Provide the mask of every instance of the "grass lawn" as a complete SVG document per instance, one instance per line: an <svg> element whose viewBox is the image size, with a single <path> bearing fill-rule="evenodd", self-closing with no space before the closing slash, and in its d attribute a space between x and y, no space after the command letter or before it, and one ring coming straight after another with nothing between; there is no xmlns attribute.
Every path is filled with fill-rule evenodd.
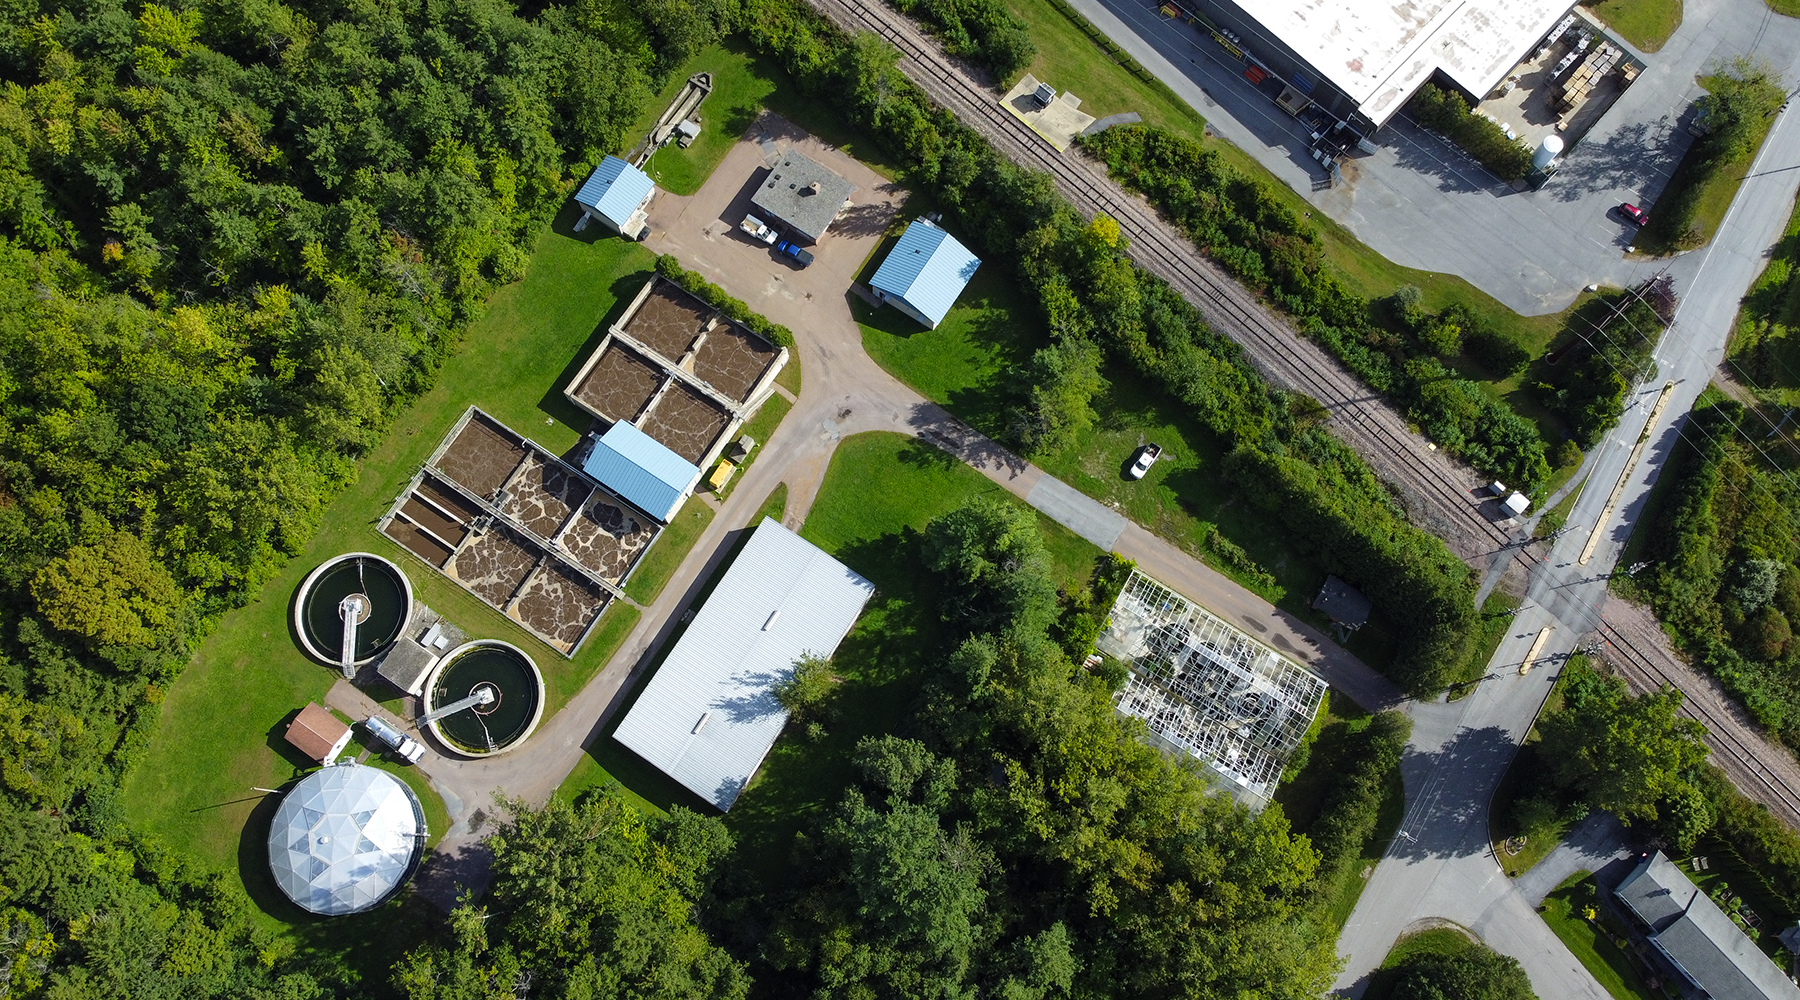
<svg viewBox="0 0 1800 1000"><path fill-rule="evenodd" d="M304 766L288 749L281 735L291 715L309 700L321 700L338 674L303 657L290 632L291 603L301 578L321 561L343 551L366 550L392 557L410 576L418 598L476 636L505 638L531 653L545 676L550 709L562 703L608 660L635 620L636 610L619 606L609 612L574 660L568 660L373 530L375 522L464 409L472 402L559 454L574 446L590 419L567 403L560 390L622 303L647 279L652 258L639 244L569 231L576 213L567 209L540 235L528 277L495 293L484 317L467 329L457 352L446 362L435 388L398 415L383 441L363 460L359 478L327 507L315 538L247 606L225 616L166 696L150 749L151 760L180 761L181 767L140 767L125 785L125 806L133 827L160 838L214 869L237 869L248 883L267 883L258 855L267 820L251 786L277 787L299 775ZM252 886L252 895L274 920L302 927L298 912Z"/></svg>
<svg viewBox="0 0 1800 1000"><path fill-rule="evenodd" d="M1649 988L1628 956L1597 923L1586 918L1583 910L1595 905L1596 887L1590 874L1584 871L1574 874L1546 898L1539 911L1548 926L1598 982L1617 1000L1655 1000L1663 995Z"/></svg>
<svg viewBox="0 0 1800 1000"><path fill-rule="evenodd" d="M1450 693L1450 700L1456 700L1473 692L1478 685L1476 681L1485 676L1487 668L1497 649L1509 631L1513 622L1512 613L1521 604L1520 600L1497 590L1488 596L1482 607L1478 621L1480 631L1475 646L1461 676L1454 681ZM1457 682L1465 686L1457 688Z"/></svg>
<svg viewBox="0 0 1800 1000"><path fill-rule="evenodd" d="M1460 927L1445 926L1423 930L1399 939L1393 946L1380 967L1371 978L1364 994L1365 1000L1386 1000L1393 986L1396 970L1411 959L1424 956L1454 956L1485 947Z"/></svg>
<svg viewBox="0 0 1800 1000"><path fill-rule="evenodd" d="M653 602L715 516L715 511L700 496L690 496L632 573L626 583L625 592L633 600L646 605Z"/></svg>
<svg viewBox="0 0 1800 1000"><path fill-rule="evenodd" d="M1646 53L1653 53L1659 50L1682 22L1683 10L1682 0L1602 0L1596 3L1589 0L1586 4L1591 12L1626 41Z"/></svg>
<svg viewBox="0 0 1800 1000"><path fill-rule="evenodd" d="M1707 869L1695 871L1691 857L1678 858L1675 863L1708 896L1723 895L1726 902L1735 897L1756 914L1761 926L1758 947L1772 956L1783 949L1776 936L1782 928L1794 925L1797 915L1794 906L1768 887L1763 875L1744 860L1732 845L1716 836L1708 836L1701 839L1693 854L1707 859ZM1730 909L1721 901L1721 909Z"/></svg>
<svg viewBox="0 0 1800 1000"><path fill-rule="evenodd" d="M1710 241L1724 218L1742 182L1755 161L1774 119L1769 117L1759 124L1752 135L1748 154L1707 170L1704 165L1703 142L1692 143L1652 209L1652 222L1640 232L1637 246L1640 251L1655 254L1669 254L1679 249L1683 233L1673 231L1658 223L1657 219L1678 216L1657 217L1656 210L1691 200L1695 205L1691 227L1698 231L1697 247ZM1710 91L1716 89L1722 81L1718 76L1699 77L1699 83Z"/></svg>
<svg viewBox="0 0 1800 1000"><path fill-rule="evenodd" d="M1226 454L1211 433L1191 417L1188 407L1147 383L1126 365L1109 362L1105 373L1112 387L1094 403L1100 422L1066 449L1034 459L1045 471L1120 511L1260 595L1324 628L1327 622L1305 606L1324 580L1324 570L1286 543L1287 536L1238 495L1217 471ZM998 269L983 269L941 325L929 331L895 311L853 303L866 351L889 372L990 436L1004 436L1006 407L1014 404L1006 373L1048 340L1036 309ZM1377 621L1352 640L1352 649L1377 668L1391 656L1392 640ZM1142 481L1127 481L1122 474L1136 448L1148 440L1164 445L1164 456ZM1213 531L1243 547L1269 579L1226 563L1206 543Z"/></svg>
<svg viewBox="0 0 1800 1000"><path fill-rule="evenodd" d="M788 485L784 482L777 485L766 498L762 506L752 520L752 524L759 524L764 517L771 518L779 522L784 518L788 494Z"/></svg>
<svg viewBox="0 0 1800 1000"><path fill-rule="evenodd" d="M1572 796L1554 786L1547 767L1536 751L1541 738L1534 723L1491 798L1489 814L1490 836L1495 856L1508 876L1516 878L1537 864L1562 840L1575 821L1571 813ZM1586 663L1585 657L1575 656L1563 668L1538 717L1559 710L1563 704L1562 688L1572 666ZM1554 809L1522 816L1517 807L1520 800L1540 798L1550 803ZM1515 854L1509 854L1504 845L1508 839L1525 836L1525 845Z"/></svg>

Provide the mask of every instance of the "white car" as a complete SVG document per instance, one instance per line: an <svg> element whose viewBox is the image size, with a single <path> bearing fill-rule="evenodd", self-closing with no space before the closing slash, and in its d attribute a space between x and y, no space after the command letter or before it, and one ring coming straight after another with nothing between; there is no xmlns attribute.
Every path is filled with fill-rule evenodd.
<svg viewBox="0 0 1800 1000"><path fill-rule="evenodd" d="M378 717L370 717L363 722L371 735L391 748L409 763L416 764L424 756L426 748L416 740L398 731L394 727Z"/></svg>
<svg viewBox="0 0 1800 1000"><path fill-rule="evenodd" d="M1140 448L1134 462L1126 474L1127 478L1131 480L1140 480L1149 470L1161 456L1162 450L1158 444L1151 443Z"/></svg>
<svg viewBox="0 0 1800 1000"><path fill-rule="evenodd" d="M773 245L777 239L776 231L754 215L746 215L738 228L752 238L769 245Z"/></svg>

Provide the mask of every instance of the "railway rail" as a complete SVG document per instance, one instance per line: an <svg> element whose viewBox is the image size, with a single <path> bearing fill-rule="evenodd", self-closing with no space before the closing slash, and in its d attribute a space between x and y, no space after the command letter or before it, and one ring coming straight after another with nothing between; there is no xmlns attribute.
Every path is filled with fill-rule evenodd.
<svg viewBox="0 0 1800 1000"><path fill-rule="evenodd" d="M1538 560L1525 546L1513 544L1509 530L1485 516L1471 494L1478 480L1472 471L1458 467L1414 436L1394 409L1313 342L1304 340L1229 276L1223 274L1150 206L1120 189L1093 160L1056 155L1029 127L1000 107L997 94L973 81L909 20L875 0L812 0L816 7L843 27L873 31L901 51L901 67L927 94L981 132L1015 162L1047 172L1062 192L1084 211L1111 215L1130 239L1129 253L1138 264L1184 293L1214 327L1238 343L1255 366L1276 385L1316 398L1333 416L1340 437L1401 489L1423 526L1444 538L1463 559L1484 568L1488 555L1511 544L1513 557L1529 570Z"/></svg>
<svg viewBox="0 0 1800 1000"><path fill-rule="evenodd" d="M1749 728L1724 708L1711 704L1709 699L1686 689L1693 687L1689 679L1673 675L1658 663L1660 657L1639 647L1623 632L1604 618L1600 618L1599 635L1617 652L1622 668L1639 673L1652 687L1668 686L1684 692L1680 713L1703 724L1708 732L1706 742L1715 752L1716 760L1743 793L1775 810L1791 825L1800 823L1800 794L1791 777L1772 767L1763 758L1763 748L1740 735L1738 731Z"/></svg>

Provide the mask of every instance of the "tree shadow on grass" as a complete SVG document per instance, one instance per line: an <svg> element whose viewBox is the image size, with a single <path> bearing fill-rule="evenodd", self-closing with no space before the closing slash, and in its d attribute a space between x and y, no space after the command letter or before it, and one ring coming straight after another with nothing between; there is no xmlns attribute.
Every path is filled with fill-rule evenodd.
<svg viewBox="0 0 1800 1000"><path fill-rule="evenodd" d="M582 367L632 302L652 273L648 270L630 272L615 278L609 290L616 301L582 345L572 356L538 402L539 411L584 434L595 422L594 418L571 401L565 392Z"/></svg>

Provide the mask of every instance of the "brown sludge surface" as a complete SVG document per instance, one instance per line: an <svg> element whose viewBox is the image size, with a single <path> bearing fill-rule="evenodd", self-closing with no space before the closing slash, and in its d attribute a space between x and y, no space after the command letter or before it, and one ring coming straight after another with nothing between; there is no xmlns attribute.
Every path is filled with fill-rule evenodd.
<svg viewBox="0 0 1800 1000"><path fill-rule="evenodd" d="M635 352L615 341L607 345L598 362L571 393L584 404L607 419L615 421L632 421L643 408L666 376L649 362Z"/></svg>
<svg viewBox="0 0 1800 1000"><path fill-rule="evenodd" d="M641 427L644 432L693 463L698 464L720 433L729 424L729 415L694 389L678 382L668 388Z"/></svg>
<svg viewBox="0 0 1800 1000"><path fill-rule="evenodd" d="M482 511L449 486L427 474L422 480L417 490L417 494L432 501L465 524L472 524Z"/></svg>
<svg viewBox="0 0 1800 1000"><path fill-rule="evenodd" d="M444 473L480 497L490 500L525 454L525 449L477 415L470 419L439 461L439 466Z"/></svg>
<svg viewBox="0 0 1800 1000"><path fill-rule="evenodd" d="M518 619L551 644L566 653L572 649L607 602L609 596L599 587L552 559L546 562L525 587L513 612Z"/></svg>
<svg viewBox="0 0 1800 1000"><path fill-rule="evenodd" d="M552 538L571 513L587 498L590 488L560 467L547 463L537 455L531 455L513 483L503 512L540 537L547 539Z"/></svg>
<svg viewBox="0 0 1800 1000"><path fill-rule="evenodd" d="M641 522L620 503L598 491L561 539L561 546L580 564L614 584L619 583L655 535L654 528Z"/></svg>
<svg viewBox="0 0 1800 1000"><path fill-rule="evenodd" d="M716 312L699 300L664 281L659 281L655 289L623 328L628 335L673 361L678 363L709 320L716 316Z"/></svg>
<svg viewBox="0 0 1800 1000"><path fill-rule="evenodd" d="M496 607L503 609L538 560L538 553L509 530L496 526L461 550L457 555L451 573L463 586Z"/></svg>
<svg viewBox="0 0 1800 1000"><path fill-rule="evenodd" d="M421 532L416 526L402 518L396 517L391 520L384 530L385 534L433 566L441 569L452 553L443 543Z"/></svg>
<svg viewBox="0 0 1800 1000"><path fill-rule="evenodd" d="M467 528L427 503L416 493L408 496L401 510L406 517L453 547L459 544L467 533Z"/></svg>
<svg viewBox="0 0 1800 1000"><path fill-rule="evenodd" d="M742 403L776 358L778 348L734 325L722 323L708 334L696 354L693 367L696 376L707 382L724 395Z"/></svg>

